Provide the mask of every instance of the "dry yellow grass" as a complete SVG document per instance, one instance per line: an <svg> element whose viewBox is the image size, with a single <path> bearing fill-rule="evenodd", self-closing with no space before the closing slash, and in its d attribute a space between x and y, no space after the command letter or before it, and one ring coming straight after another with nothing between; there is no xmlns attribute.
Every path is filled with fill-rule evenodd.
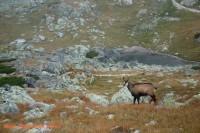
<svg viewBox="0 0 200 133"><path fill-rule="evenodd" d="M25 124L29 122L32 122L37 125L42 124L47 120L49 125L57 125L57 128L53 128L52 133L63 133L67 132L80 133L91 133L95 132L100 133L105 133L110 132L113 127L119 126L127 131L131 129L132 131L139 130L145 133L154 133L152 132L161 133L177 132L192 133L198 133L200 130L199 124L200 122L200 101L196 100L192 102L187 106L174 109L157 108L157 105L142 104L138 105L128 104L113 106L104 107L91 103L83 94L79 93L70 92L66 90L61 92L52 92L45 90L41 89L37 95L35 95L29 90L29 94L34 100L38 101L42 101L46 103L53 104L57 107L49 112L47 116L37 119L31 119L27 121L22 120L23 116L22 113L28 109L28 105L20 105L21 110L20 114L14 116L10 115L0 115L0 121L7 119L11 119L9 123L19 124L20 123ZM167 93L171 91L175 91L175 94L181 96L188 95L184 98L177 101L180 102L184 102L188 99L199 92L199 83L195 88L191 89L189 86L183 87L181 83L175 80L178 79L188 78L183 72L177 72L169 76L168 73L164 73L164 76L160 78L156 77L157 72L152 72L152 75L146 75L145 72L134 76L129 77L131 81L135 82L143 78L145 78L144 82L151 82L158 87L158 91L156 94L158 101ZM122 77L96 77L94 82L92 84L88 84L84 85L89 89L87 91L97 94L101 94L110 93L107 95L107 99L111 99L112 95L120 89L117 85L123 84ZM73 97L79 97L84 103L80 104L74 101L61 101L66 98L70 99ZM166 82L173 87L170 89L166 89L164 84L157 84L162 80ZM85 109L88 107L100 113L94 115L90 115L87 109ZM2 127L4 123L0 123L0 131L8 132L10 131ZM190 77L196 80L200 80L198 75L190 76ZM152 121L156 121L156 125L145 125ZM108 115L112 114L114 115L114 119L108 119ZM95 74L104 74L108 72L95 72ZM66 115L60 116L60 112L66 112ZM118 72L111 72L109 73L116 74L120 74L119 70ZM114 82L108 83L106 82L111 79ZM130 71L128 72L124 71L120 73L131 73ZM23 132L26 130L23 129L18 132ZM77 106L74 108L70 108L70 106ZM131 71L135 73L135 70Z"/></svg>

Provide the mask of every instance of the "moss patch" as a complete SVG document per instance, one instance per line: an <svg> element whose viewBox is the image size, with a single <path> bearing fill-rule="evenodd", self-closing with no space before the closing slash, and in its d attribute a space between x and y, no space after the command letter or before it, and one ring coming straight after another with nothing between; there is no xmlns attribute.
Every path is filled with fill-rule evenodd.
<svg viewBox="0 0 200 133"><path fill-rule="evenodd" d="M10 74L11 73L15 72L17 70L15 68L11 68L2 64L0 64L0 73Z"/></svg>
<svg viewBox="0 0 200 133"><path fill-rule="evenodd" d="M88 52L87 51L86 56L88 58L93 58L99 55L99 53L93 50Z"/></svg>
<svg viewBox="0 0 200 133"><path fill-rule="evenodd" d="M25 84L25 82L23 78L21 77L1 77L0 80L0 87L5 86L3 85L8 84L12 86L18 86L23 87L23 84Z"/></svg>

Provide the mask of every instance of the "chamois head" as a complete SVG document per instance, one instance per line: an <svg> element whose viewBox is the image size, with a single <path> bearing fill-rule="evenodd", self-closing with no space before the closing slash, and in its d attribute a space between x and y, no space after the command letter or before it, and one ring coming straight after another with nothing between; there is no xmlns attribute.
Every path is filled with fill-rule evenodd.
<svg viewBox="0 0 200 133"><path fill-rule="evenodd" d="M125 82L123 86L125 86L129 81L129 77L126 81L124 77L123 77L124 82Z"/></svg>

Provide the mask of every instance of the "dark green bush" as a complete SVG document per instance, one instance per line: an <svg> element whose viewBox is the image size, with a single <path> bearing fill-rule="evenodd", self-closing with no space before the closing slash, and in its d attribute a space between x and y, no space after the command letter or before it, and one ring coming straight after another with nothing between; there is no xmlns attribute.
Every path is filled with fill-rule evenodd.
<svg viewBox="0 0 200 133"><path fill-rule="evenodd" d="M200 70L200 66L195 66L190 69L196 70Z"/></svg>
<svg viewBox="0 0 200 133"><path fill-rule="evenodd" d="M39 80L40 79L39 76L31 74L27 74L25 75L33 78L36 80Z"/></svg>
<svg viewBox="0 0 200 133"><path fill-rule="evenodd" d="M8 67L2 64L0 64L0 69L3 69L8 68Z"/></svg>
<svg viewBox="0 0 200 133"><path fill-rule="evenodd" d="M11 73L15 72L17 70L14 68L12 68L8 66L6 66L2 64L0 64L0 73L10 74Z"/></svg>
<svg viewBox="0 0 200 133"><path fill-rule="evenodd" d="M8 84L12 86L19 86L23 87L23 84L25 84L25 82L23 78L21 77L1 77L0 80L0 87L5 86L3 85Z"/></svg>
<svg viewBox="0 0 200 133"><path fill-rule="evenodd" d="M14 68L7 68L3 69L0 69L0 73L10 74L11 73L15 72L17 70Z"/></svg>
<svg viewBox="0 0 200 133"><path fill-rule="evenodd" d="M198 33L196 33L194 37L194 39L196 39L200 38L200 32Z"/></svg>
<svg viewBox="0 0 200 133"><path fill-rule="evenodd" d="M2 59L1 58L0 63L7 62L15 61L17 59L12 58L10 59Z"/></svg>
<svg viewBox="0 0 200 133"><path fill-rule="evenodd" d="M86 56L88 58L93 58L99 55L99 53L93 50L92 50L88 52L87 51Z"/></svg>

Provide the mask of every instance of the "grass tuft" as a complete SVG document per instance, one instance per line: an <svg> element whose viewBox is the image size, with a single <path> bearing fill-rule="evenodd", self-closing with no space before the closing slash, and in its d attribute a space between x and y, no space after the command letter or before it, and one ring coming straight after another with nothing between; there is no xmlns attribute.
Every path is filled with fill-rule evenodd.
<svg viewBox="0 0 200 133"><path fill-rule="evenodd" d="M88 52L87 51L86 56L88 58L93 58L99 55L99 53L93 50L92 50Z"/></svg>
<svg viewBox="0 0 200 133"><path fill-rule="evenodd" d="M25 84L25 82L23 78L21 77L1 77L0 80L0 87L1 87L7 84L13 86L18 86L23 87L23 84Z"/></svg>

